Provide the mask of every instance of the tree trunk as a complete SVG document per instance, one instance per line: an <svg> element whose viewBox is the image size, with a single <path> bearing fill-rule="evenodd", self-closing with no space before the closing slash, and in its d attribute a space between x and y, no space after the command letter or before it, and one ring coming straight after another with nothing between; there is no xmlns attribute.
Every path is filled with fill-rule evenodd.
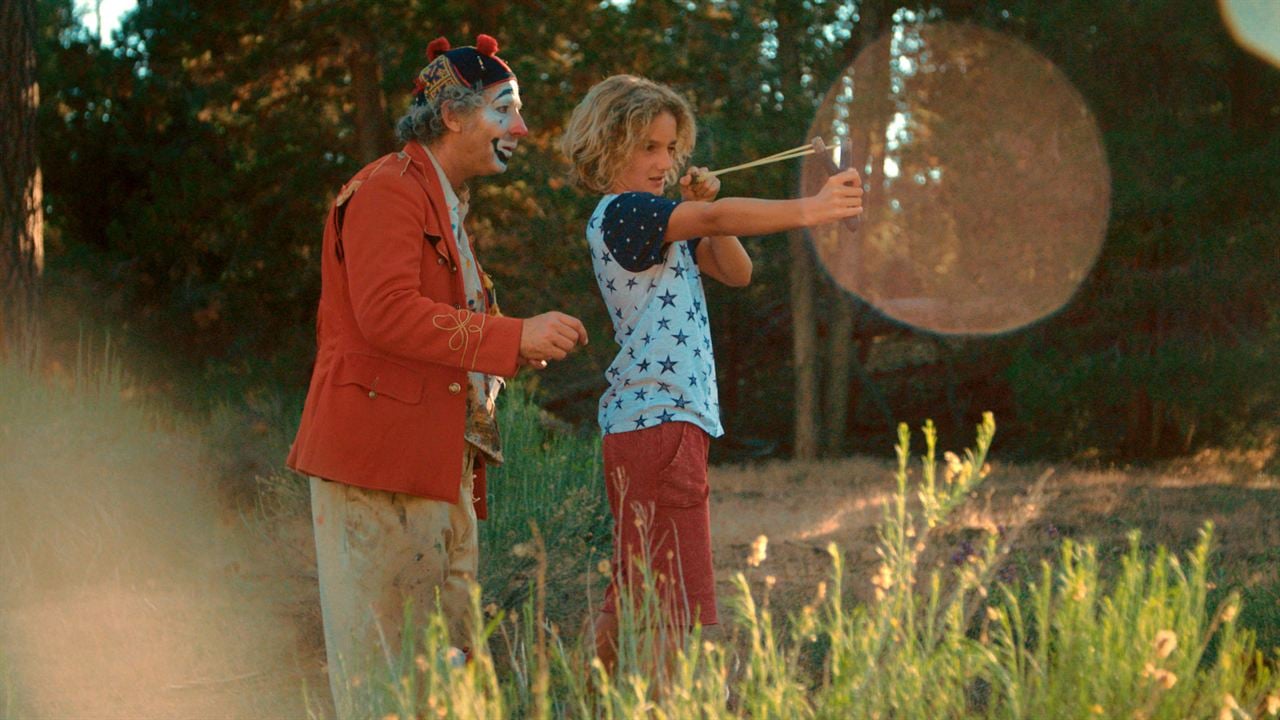
<svg viewBox="0 0 1280 720"><path fill-rule="evenodd" d="M824 453L829 456L842 456L845 450L845 437L848 413L851 402L850 391L850 367L855 360L851 351L853 338L854 302L838 287L833 285L830 289L832 300L832 315L829 342L829 364L827 370L826 408L824 415Z"/></svg>
<svg viewBox="0 0 1280 720"><path fill-rule="evenodd" d="M36 72L35 44L37 29L36 3L32 0L0 0L0 24L5 30L0 36L0 54L7 72L3 72L3 98L0 103L0 193L3 197L3 212L0 229L0 350L15 349L24 360L32 359L35 350L36 325L39 309L39 280L43 265L43 227L41 179L37 151L37 112L39 96Z"/></svg>
<svg viewBox="0 0 1280 720"><path fill-rule="evenodd" d="M815 262L806 239L802 231L791 231L789 235L791 264L790 271L790 297L792 310L793 360L795 371L795 407L794 458L804 460L817 458L818 438L816 352L816 319L814 309L814 286Z"/></svg>
<svg viewBox="0 0 1280 720"><path fill-rule="evenodd" d="M347 51L347 62L352 81L352 89L355 108L355 128L356 150L360 163L366 164L375 160L390 149L390 134L381 85L381 72L372 41L364 32L349 40Z"/></svg>

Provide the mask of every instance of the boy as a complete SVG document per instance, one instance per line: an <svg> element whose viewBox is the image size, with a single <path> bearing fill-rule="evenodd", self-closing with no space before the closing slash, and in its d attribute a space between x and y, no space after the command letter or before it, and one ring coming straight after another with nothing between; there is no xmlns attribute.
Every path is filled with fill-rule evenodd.
<svg viewBox="0 0 1280 720"><path fill-rule="evenodd" d="M615 75L594 86L574 111L562 142L576 185L603 196L587 224L587 239L599 288L611 317L620 351L606 373L609 384L599 407L608 495L614 522L614 576L596 624L597 654L610 670L616 658L618 585L630 588L641 576L637 563L648 563L664 605L667 621L682 635L694 621L713 626L717 621L709 526L707 455L710 438L722 435L713 354L702 275L732 286L744 286L750 282L752 263L736 234L764 234L836 221L861 214L861 180L853 169L832 176L815 196L791 200L715 199L720 181L693 167L679 181L681 202L661 197L693 150L697 126L688 103L670 88L636 76Z"/></svg>

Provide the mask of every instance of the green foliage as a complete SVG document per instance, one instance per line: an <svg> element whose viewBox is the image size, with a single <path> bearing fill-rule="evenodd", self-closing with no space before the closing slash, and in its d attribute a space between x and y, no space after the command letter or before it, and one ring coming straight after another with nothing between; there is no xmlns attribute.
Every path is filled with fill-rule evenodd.
<svg viewBox="0 0 1280 720"><path fill-rule="evenodd" d="M428 38L445 33L458 45L485 31L497 35L523 83L530 134L508 175L475 183L471 233L509 314L523 317L554 308L582 316L596 342L542 377L545 402L571 421L589 423L612 352L611 328L595 290L582 232L592 200L565 187L557 142L570 110L590 85L612 72L633 72L671 83L694 103L701 127L694 163L719 167L800 143L821 96L866 43L895 27L893 2L838 3L586 2L486 5L449 0L422 4L141 2L112 44L104 45L78 23L69 0L40 0L41 149L46 201L50 288L81 288L109 326L124 325L195 369L189 376L254 392L275 387L304 387L312 354L321 221L332 193L360 166L362 132L386 151ZM1117 13L1111 0L937 0L929 17L980 24L1023 40L1053 61L1079 90L1104 132L1112 183L1112 216L1103 253L1084 287L1064 311L1034 327L995 339L941 339L890 324L863 306L854 333L864 363L873 344L903 340L942 348L935 363L871 370L854 383L848 431L872 436L889 415L935 415L945 397L940 432L960 434L976 407L999 409L1008 439L1032 454L1155 457L1220 444L1259 441L1274 427L1280 387L1269 369L1280 346L1276 209L1280 71L1253 58L1228 36L1213 2L1138 0ZM782 349L789 344L788 253L777 237L748 240L756 265L754 285L744 290L709 289L725 418L736 439L762 438L785 445L791 433L790 362ZM795 192L797 168L779 165L726 178L724 194L784 197ZM377 64L380 105L362 128L356 66L361 57ZM833 290L819 302L819 335L829 329Z"/></svg>

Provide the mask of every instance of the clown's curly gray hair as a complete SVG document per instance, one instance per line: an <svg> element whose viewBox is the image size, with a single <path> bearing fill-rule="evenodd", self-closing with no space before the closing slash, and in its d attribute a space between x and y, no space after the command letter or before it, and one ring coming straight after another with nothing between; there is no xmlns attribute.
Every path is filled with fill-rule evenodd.
<svg viewBox="0 0 1280 720"><path fill-rule="evenodd" d="M446 129L443 110L446 105L451 105L454 112L464 117L472 115L484 105L483 91L456 85L441 90L438 96L420 105L411 105L407 113L396 122L396 136L402 143L416 140L425 145L430 145L444 136Z"/></svg>

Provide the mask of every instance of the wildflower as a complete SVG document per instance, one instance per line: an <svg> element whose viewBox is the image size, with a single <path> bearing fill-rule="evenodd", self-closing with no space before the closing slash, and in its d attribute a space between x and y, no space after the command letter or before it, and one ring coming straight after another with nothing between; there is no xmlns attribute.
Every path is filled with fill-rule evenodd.
<svg viewBox="0 0 1280 720"><path fill-rule="evenodd" d="M882 600L887 590L892 587L894 582L893 573L890 567L886 564L882 564L876 574L872 579L872 583L875 588L875 595L877 600Z"/></svg>
<svg viewBox="0 0 1280 720"><path fill-rule="evenodd" d="M533 553L532 548L526 543L518 543L512 547L511 554L516 557L530 557Z"/></svg>
<svg viewBox="0 0 1280 720"><path fill-rule="evenodd" d="M821 601L825 599L827 590L827 587L825 581L819 581L817 588L817 601Z"/></svg>
<svg viewBox="0 0 1280 720"><path fill-rule="evenodd" d="M767 552L768 538L764 535L759 535L753 542L751 546L751 551L747 558L747 563L752 567L757 567L767 558Z"/></svg>
<svg viewBox="0 0 1280 720"><path fill-rule="evenodd" d="M946 468L944 472L944 479L947 484L953 483L957 476L961 474L964 468L963 464L955 453L948 451L944 453L944 460L946 464Z"/></svg>
<svg viewBox="0 0 1280 720"><path fill-rule="evenodd" d="M1223 695L1223 704L1219 712L1219 720L1232 720L1236 715L1240 708L1236 700L1229 692Z"/></svg>
<svg viewBox="0 0 1280 720"><path fill-rule="evenodd" d="M420 672L426 672L428 667L427 660L425 655L419 654L414 658L415 665Z"/></svg>
<svg viewBox="0 0 1280 720"><path fill-rule="evenodd" d="M1223 622L1228 623L1233 623L1238 614L1239 609L1237 605L1233 604L1229 604L1223 609L1222 616Z"/></svg>
<svg viewBox="0 0 1280 720"><path fill-rule="evenodd" d="M611 574L611 565L608 559L599 561L597 568L601 575L608 576Z"/></svg>
<svg viewBox="0 0 1280 720"><path fill-rule="evenodd" d="M998 622L1000 619L1000 614L999 610L993 607L988 606L986 609L986 613L989 620L993 622Z"/></svg>
<svg viewBox="0 0 1280 720"><path fill-rule="evenodd" d="M1272 693L1267 696L1265 701L1266 705L1266 711L1268 714L1273 716L1280 715L1280 694Z"/></svg>
<svg viewBox="0 0 1280 720"><path fill-rule="evenodd" d="M1143 676L1151 678L1165 689L1171 689L1178 681L1177 675L1172 672L1155 666L1149 662L1144 665Z"/></svg>
<svg viewBox="0 0 1280 720"><path fill-rule="evenodd" d="M1176 648L1178 643L1176 634L1170 630L1161 630L1156 633L1154 641L1154 647L1157 658L1162 659L1169 657Z"/></svg>
<svg viewBox="0 0 1280 720"><path fill-rule="evenodd" d="M1090 707L1090 713L1097 715L1103 715L1105 711L1103 707L1099 704L1095 704Z"/></svg>
<svg viewBox="0 0 1280 720"><path fill-rule="evenodd" d="M1086 583L1082 580L1081 580L1075 584L1072 597L1076 601L1083 601L1087 596L1088 589Z"/></svg>
<svg viewBox="0 0 1280 720"><path fill-rule="evenodd" d="M767 575L765 581L767 588L772 589L776 584L776 577L772 575Z"/></svg>

